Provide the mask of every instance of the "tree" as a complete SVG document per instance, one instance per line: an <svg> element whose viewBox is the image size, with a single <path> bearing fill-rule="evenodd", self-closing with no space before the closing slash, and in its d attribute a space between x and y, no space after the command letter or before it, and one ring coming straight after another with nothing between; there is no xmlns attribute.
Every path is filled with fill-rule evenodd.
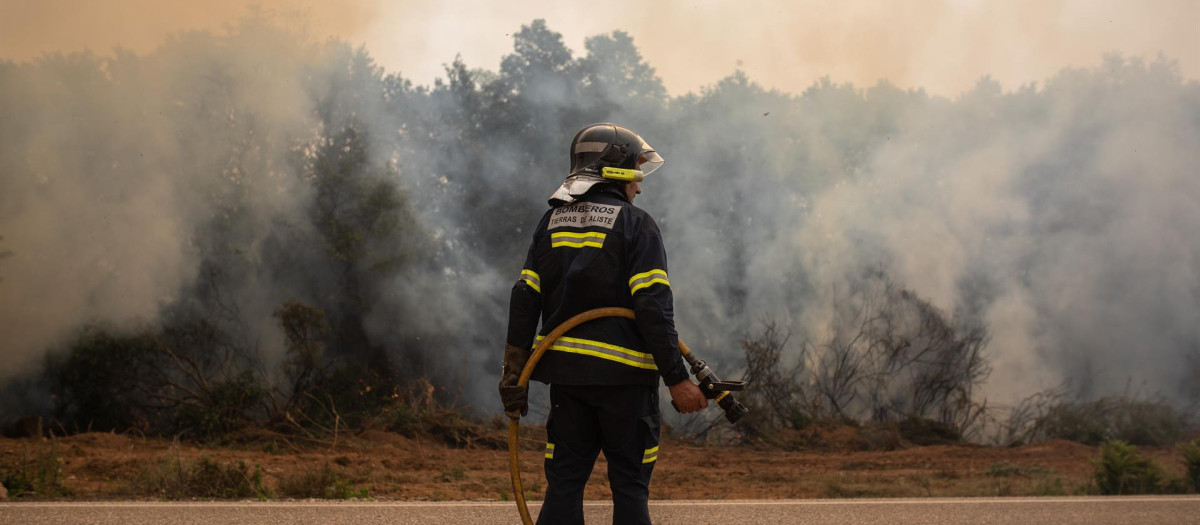
<svg viewBox="0 0 1200 525"><path fill-rule="evenodd" d="M641 126L654 120L651 116L659 113L665 105L667 97L665 88L652 67L643 60L631 37L623 31L616 31L608 35L599 35L587 38L584 43L588 54L577 61L577 68L581 89L580 101L590 116L597 120L626 122L635 129L646 129Z"/></svg>
<svg viewBox="0 0 1200 525"><path fill-rule="evenodd" d="M388 358L383 348L371 343L364 330L364 319L373 306L387 280L418 258L422 248L423 237L404 197L396 185L397 176L393 170L375 165L370 156L366 136L354 126L348 126L320 139L307 162L305 172L314 189L310 210L312 224L321 253L309 255L325 262L315 268L330 267L335 279L316 273L298 276L306 283L312 297L320 298L320 304L330 318L334 350L342 355L355 355L363 358L378 370L389 370Z"/></svg>

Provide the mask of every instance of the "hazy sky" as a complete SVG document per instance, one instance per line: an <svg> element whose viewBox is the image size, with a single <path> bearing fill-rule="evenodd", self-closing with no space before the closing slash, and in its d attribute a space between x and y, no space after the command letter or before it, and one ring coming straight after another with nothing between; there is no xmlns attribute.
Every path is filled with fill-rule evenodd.
<svg viewBox="0 0 1200 525"><path fill-rule="evenodd" d="M429 84L460 53L469 66L496 70L501 57L512 50L511 33L536 18L544 18L577 54L582 54L584 37L620 29L628 32L673 94L694 91L740 69L764 86L797 93L822 76L866 87L885 77L901 87L924 87L933 94L952 96L973 85L982 75L990 75L1009 89L1044 79L1066 66L1095 66L1107 51L1153 59L1159 52L1177 61L1185 78L1200 79L1200 0L1006 0L804 1L762 0L743 2L712 0L639 1L613 0L602 2L515 0L507 1L260 0L255 2L228 0L0 0L0 58L27 60L45 52L89 49L104 54L119 46L145 52L173 33L189 29L217 29L245 14L251 5L304 20L314 38L340 38L365 47L390 72L398 72L420 84Z"/></svg>

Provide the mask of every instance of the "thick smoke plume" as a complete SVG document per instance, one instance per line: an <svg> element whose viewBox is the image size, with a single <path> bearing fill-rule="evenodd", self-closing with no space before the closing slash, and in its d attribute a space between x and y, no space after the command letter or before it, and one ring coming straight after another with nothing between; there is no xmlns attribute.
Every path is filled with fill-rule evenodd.
<svg viewBox="0 0 1200 525"><path fill-rule="evenodd" d="M1119 392L1130 385L1193 400L1200 357L1200 245L1192 233L1200 224L1200 88L1164 58L1149 63L1115 56L1007 93L987 78L953 100L882 83L866 88L824 80L797 94L764 90L739 72L698 93L671 98L628 36L620 32L592 37L578 57L540 20L522 28L498 71L476 70L456 60L434 86L416 86L375 66L367 50L313 42L263 20L249 20L221 34L183 33L145 55L52 55L27 63L0 62L0 198L0 376L28 373L83 326L98 322L130 330L206 318L272 377L289 348L274 311L291 300L323 310L333 333L326 351L412 377L425 377L484 412L492 411L508 292L547 196L565 176L569 138L586 123L614 120L638 131L668 159L636 202L657 217L666 237L680 334L696 349L733 368L738 362L737 342L771 318L800 341L827 338L836 298L873 268L954 317L985 323L993 335L986 352L994 369L985 394L1009 402L1068 380L1089 397Z"/></svg>
<svg viewBox="0 0 1200 525"><path fill-rule="evenodd" d="M180 34L146 57L125 53L106 61L87 54L51 55L27 64L0 64L0 90L4 92L0 181L0 230L9 257L3 260L0 300L0 330L6 335L0 365L7 375L30 362L80 324L94 320L155 322L165 307L190 301L188 291L201 276L203 258L233 247L206 245L206 230L224 221L236 222L236 234L247 248L258 246L268 234L274 217L292 214L311 197L293 173L290 159L298 142L312 137L315 127L312 86L306 85L316 64L309 54L327 55L328 51L287 41L279 29L253 22L222 38L203 33ZM263 275L234 290L247 323L269 322L272 298L264 297L271 275Z"/></svg>

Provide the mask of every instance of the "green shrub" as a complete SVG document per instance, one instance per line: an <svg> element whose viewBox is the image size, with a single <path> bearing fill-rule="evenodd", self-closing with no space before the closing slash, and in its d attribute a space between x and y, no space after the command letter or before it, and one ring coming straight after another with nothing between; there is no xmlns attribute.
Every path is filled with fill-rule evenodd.
<svg viewBox="0 0 1200 525"><path fill-rule="evenodd" d="M63 461L57 451L56 441L52 440L46 448L37 452L32 456L26 451L18 462L0 467L0 483L8 490L10 497L27 497L50 498L62 496L69 496L73 493L62 484L62 469Z"/></svg>
<svg viewBox="0 0 1200 525"><path fill-rule="evenodd" d="M961 435L952 427L945 423L925 418L909 417L898 422L898 431L901 438L919 446L957 443L962 441Z"/></svg>
<svg viewBox="0 0 1200 525"><path fill-rule="evenodd" d="M47 355L44 367L44 376L54 397L54 418L73 431L123 431L129 428L144 428L148 419L144 392L151 377L156 375L158 354L154 335L149 332L126 333L105 325L90 325L83 328L64 350Z"/></svg>
<svg viewBox="0 0 1200 525"><path fill-rule="evenodd" d="M338 480L327 490L327 499L337 499L341 500L352 499L365 499L369 498L369 492L367 488L363 487L356 487L346 480Z"/></svg>
<svg viewBox="0 0 1200 525"><path fill-rule="evenodd" d="M134 481L131 487L135 493L169 500L198 499L234 499L255 498L260 500L269 499L272 495L265 483L261 468L256 464L252 471L243 460L232 464L224 464L206 456L193 460L186 461L177 456L154 463Z"/></svg>
<svg viewBox="0 0 1200 525"><path fill-rule="evenodd" d="M460 466L454 466L443 471L437 480L444 482L460 481L466 478L466 471Z"/></svg>
<svg viewBox="0 0 1200 525"><path fill-rule="evenodd" d="M1028 467L1017 465L1007 462L998 462L991 465L987 471L987 475L995 477L1015 477L1013 476L1025 477L1050 474L1052 472L1039 466Z"/></svg>
<svg viewBox="0 0 1200 525"><path fill-rule="evenodd" d="M337 473L327 462L320 469L308 469L296 476L281 479L279 485L279 491L282 496L296 498L337 499L364 499L369 497L368 489L364 488L357 488Z"/></svg>
<svg viewBox="0 0 1200 525"><path fill-rule="evenodd" d="M1109 440L1118 440L1138 446L1168 446L1178 440L1186 428L1186 414L1176 409L1166 400L1161 398L1141 399L1128 396L1106 398L1084 403L1064 403L1051 407L1040 422L1047 438L1069 440L1091 445L1096 445Z"/></svg>
<svg viewBox="0 0 1200 525"><path fill-rule="evenodd" d="M62 428L74 432L136 429L144 434L178 434L187 432L190 437L204 439L220 436L260 421L269 394L244 354L246 350L233 346L218 326L209 320L184 320L161 327L150 327L129 331L102 324L85 326L64 348L49 355L44 364L43 377L54 396L54 418Z"/></svg>
<svg viewBox="0 0 1200 525"><path fill-rule="evenodd" d="M1200 439L1189 442L1177 444L1177 449L1183 454L1183 462L1186 469L1186 477L1185 482L1190 485L1190 489L1196 492L1200 492Z"/></svg>
<svg viewBox="0 0 1200 525"><path fill-rule="evenodd" d="M1100 458L1090 460L1096 470L1095 479L1100 493L1106 495L1141 494L1161 492L1165 487L1165 475L1161 465L1152 459L1141 455L1135 446L1119 440L1109 440L1100 445Z"/></svg>
<svg viewBox="0 0 1200 525"><path fill-rule="evenodd" d="M210 439L225 435L234 430L248 426L252 420L248 409L257 405L264 399L266 394L258 380L252 372L246 371L232 379L213 383L210 394L204 398L204 402L183 404L175 411L175 427L179 430L191 430L194 436L201 439Z"/></svg>
<svg viewBox="0 0 1200 525"><path fill-rule="evenodd" d="M1031 490L1032 494L1038 496L1063 496L1068 494L1061 477L1057 476L1043 478L1034 485Z"/></svg>

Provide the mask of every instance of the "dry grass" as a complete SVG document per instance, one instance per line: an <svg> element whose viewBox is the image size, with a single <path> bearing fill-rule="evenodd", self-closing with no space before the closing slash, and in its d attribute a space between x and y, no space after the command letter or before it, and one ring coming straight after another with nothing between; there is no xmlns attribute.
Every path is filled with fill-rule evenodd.
<svg viewBox="0 0 1200 525"><path fill-rule="evenodd" d="M280 496L292 498L340 499L364 499L369 497L368 489L361 487L357 487L327 462L318 468L306 468L295 474L281 478L278 483L278 491ZM342 465L349 462L335 460L337 464Z"/></svg>
<svg viewBox="0 0 1200 525"><path fill-rule="evenodd" d="M269 499L273 497L272 491L267 487L262 469L256 464L252 467L243 460L223 462L206 455L186 459L177 449L170 453L145 464L145 468L129 481L127 491L130 496L169 500L212 499Z"/></svg>
<svg viewBox="0 0 1200 525"><path fill-rule="evenodd" d="M384 500L512 500L506 450L497 450L488 438L455 448L442 437L410 438L391 432L370 431L340 439L336 448L248 440L222 449L110 434L85 434L58 439L55 446L61 462L60 483L75 499L282 498L337 498L368 497ZM664 442L652 485L653 498L673 499L986 496L1024 496L1095 493L1093 458L1100 456L1097 447L1063 441L1009 448L951 445L920 447L902 443L893 451L863 451L839 446L822 449L783 450L766 446L705 446L669 439ZM539 499L545 491L542 454L544 429L526 426L522 440L522 476L528 499ZM34 439L0 439L0 465L13 465L32 450L43 450L49 443ZM1159 461L1173 478L1186 474L1182 452L1172 447L1142 450ZM611 494L605 481L606 462L601 458L585 493L588 499L607 499ZM207 484L223 488L213 491L195 487Z"/></svg>

